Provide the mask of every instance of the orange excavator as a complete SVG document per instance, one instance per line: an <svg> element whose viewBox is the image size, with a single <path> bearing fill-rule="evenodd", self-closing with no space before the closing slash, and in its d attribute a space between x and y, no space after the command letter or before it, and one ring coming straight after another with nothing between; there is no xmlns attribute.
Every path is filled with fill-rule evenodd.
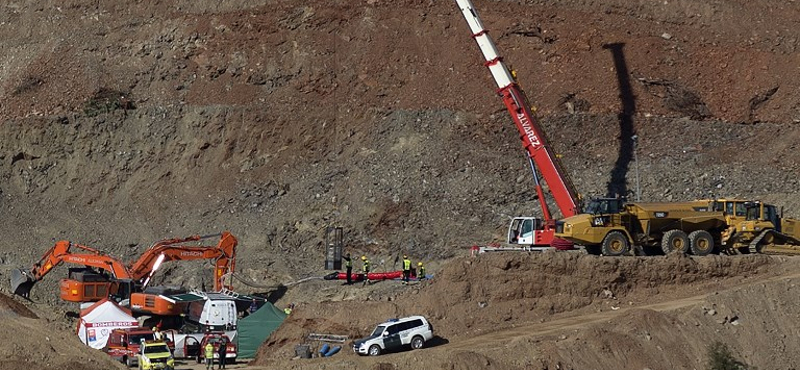
<svg viewBox="0 0 800 370"><path fill-rule="evenodd" d="M97 268L105 271L106 280L103 284L105 293L103 298L115 293L110 291L108 280L123 282L131 280L128 268L121 262L115 258L107 255L96 249L67 241L59 241L46 252L33 266L30 270L13 270L11 278L12 291L16 294L28 298L33 285L61 263L66 263L82 265L88 268ZM94 292L87 297L83 295L90 289L81 289L75 293L76 300L71 300L76 302L91 301L94 297ZM65 283L62 279L62 298L64 298ZM81 279L85 274L79 274ZM87 279L91 281L100 279Z"/></svg>
<svg viewBox="0 0 800 370"><path fill-rule="evenodd" d="M163 262L179 260L215 260L214 277L214 292L233 288L224 282L224 277L235 269L235 248L238 243L237 239L227 231L221 234L205 236L193 236L181 239L169 239L160 241L152 246L135 262L129 267L131 276L140 283L140 290L131 294L130 299L131 308L136 311L142 311L160 315L173 315L180 314L185 307L162 295L151 293L144 290L155 272ZM184 245L183 243L200 241L211 238L221 236L217 246Z"/></svg>
<svg viewBox="0 0 800 370"><path fill-rule="evenodd" d="M111 297L119 301L130 299L130 306L136 310L157 314L175 314L180 308L168 299L157 294L148 294L143 292L153 275L164 261L215 259L214 282L214 290L219 291L231 287L225 285L223 279L235 266L235 247L239 242L230 232L226 231L219 234L162 240L156 243L145 251L140 258L129 266L110 256L96 249L66 241L59 241L36 262L30 270L19 269L12 271L11 282L13 293L29 298L33 285L61 263L66 263L87 266L83 269L71 270L69 278L60 280L60 295L63 300L74 302L92 302ZM220 240L216 246L184 245L182 243L204 240L218 236ZM100 269L104 271L97 274L92 268Z"/></svg>
<svg viewBox="0 0 800 370"><path fill-rule="evenodd" d="M130 274L134 280L140 280L145 287L149 279L163 262L181 260L215 259L214 282L214 290L219 291L227 287L223 280L224 275L235 268L235 249L238 243L237 239L229 232L225 231L220 234L216 234L205 236L192 236L185 238L176 238L159 241L145 251L138 260L129 266ZM200 241L213 238L219 236L219 243L215 246L189 245L183 245L183 243Z"/></svg>

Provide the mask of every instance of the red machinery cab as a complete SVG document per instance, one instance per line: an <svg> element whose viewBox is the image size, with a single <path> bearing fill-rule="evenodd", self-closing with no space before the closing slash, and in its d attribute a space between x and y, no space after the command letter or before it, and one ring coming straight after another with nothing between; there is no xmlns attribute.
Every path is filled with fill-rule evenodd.
<svg viewBox="0 0 800 370"><path fill-rule="evenodd" d="M146 327L137 328L115 329L111 331L106 345L102 350L112 357L112 358L125 364L129 367L137 365L137 355L140 349L140 344L144 341L152 341L155 339L153 329ZM166 341L170 347L174 347L174 341L169 338L169 334L164 333L167 337Z"/></svg>

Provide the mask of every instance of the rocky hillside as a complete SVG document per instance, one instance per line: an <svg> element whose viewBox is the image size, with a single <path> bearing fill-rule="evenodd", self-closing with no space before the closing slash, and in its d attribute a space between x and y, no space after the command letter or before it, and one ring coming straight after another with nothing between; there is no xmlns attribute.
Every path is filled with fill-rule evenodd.
<svg viewBox="0 0 800 370"><path fill-rule="evenodd" d="M502 239L509 216L539 214L530 176L518 139L456 5L450 2L369 0L356 2L226 1L131 2L111 4L75 0L64 2L10 2L0 16L0 42L9 52L0 57L0 180L1 234L6 236L0 255L8 265L29 265L56 239L68 239L133 258L149 243L165 238L230 230L241 239L239 266L249 277L284 282L320 272L322 231L330 224L345 227L347 248L389 261L401 251L432 261L465 253L468 246ZM789 213L800 214L796 174L798 170L796 84L797 8L780 1L703 3L689 0L659 4L606 1L478 1L477 8L532 101L554 146L581 193L587 196L634 191L638 169L643 200L682 200L714 195L756 197L784 204ZM197 279L174 274L180 282L197 285ZM631 136L638 135L635 162Z"/></svg>

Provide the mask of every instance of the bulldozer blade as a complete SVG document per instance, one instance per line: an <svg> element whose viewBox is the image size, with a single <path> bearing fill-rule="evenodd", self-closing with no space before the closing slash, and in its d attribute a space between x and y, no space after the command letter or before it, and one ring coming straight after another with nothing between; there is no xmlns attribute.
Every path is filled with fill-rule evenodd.
<svg viewBox="0 0 800 370"><path fill-rule="evenodd" d="M30 276L26 270L20 269L16 269L11 271L11 288L14 294L19 295L25 297L29 297L30 292L35 282Z"/></svg>

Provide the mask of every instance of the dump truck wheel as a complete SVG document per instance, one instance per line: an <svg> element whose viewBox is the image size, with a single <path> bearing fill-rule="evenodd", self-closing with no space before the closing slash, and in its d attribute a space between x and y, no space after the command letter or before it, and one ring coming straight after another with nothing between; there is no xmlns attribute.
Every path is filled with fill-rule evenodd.
<svg viewBox="0 0 800 370"><path fill-rule="evenodd" d="M620 256L626 254L630 250L630 245L626 236L622 232L618 231L613 231L607 234L602 243L601 250L602 255L609 256Z"/></svg>
<svg viewBox="0 0 800 370"><path fill-rule="evenodd" d="M688 238L689 238L690 247L692 254L699 256L704 256L710 254L714 249L714 240L711 234L704 230L698 230L689 234Z"/></svg>
<svg viewBox="0 0 800 370"><path fill-rule="evenodd" d="M662 250L666 255L674 251L678 251L684 253L688 253L690 248L689 240L687 234L681 230L676 229L670 230L664 233L661 244Z"/></svg>

